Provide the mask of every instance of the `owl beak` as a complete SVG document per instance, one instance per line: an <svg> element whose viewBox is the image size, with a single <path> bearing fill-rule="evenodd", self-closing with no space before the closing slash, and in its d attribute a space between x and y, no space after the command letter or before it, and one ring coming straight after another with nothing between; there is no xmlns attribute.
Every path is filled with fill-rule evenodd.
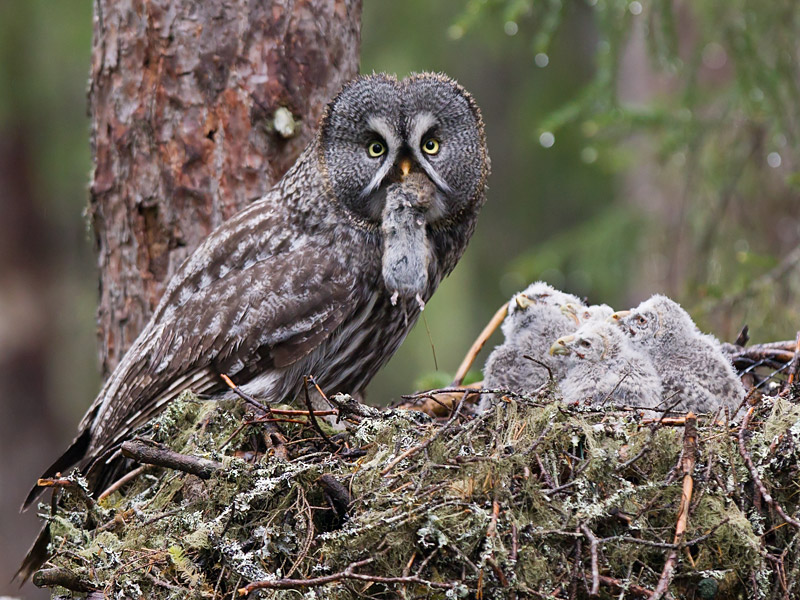
<svg viewBox="0 0 800 600"><path fill-rule="evenodd" d="M578 316L576 307L573 304L569 303L560 308L561 312L566 316L572 319L577 324L575 325L580 325L580 321Z"/></svg>
<svg viewBox="0 0 800 600"><path fill-rule="evenodd" d="M524 310L536 303L529 298L529 297L524 294L519 294L515 297L515 301L518 308Z"/></svg>
<svg viewBox="0 0 800 600"><path fill-rule="evenodd" d="M407 176L411 170L412 166L411 160L406 157L400 160L399 166L403 177Z"/></svg>
<svg viewBox="0 0 800 600"><path fill-rule="evenodd" d="M609 318L608 316L607 322L614 323L619 323L623 319L631 314L630 309L625 311L620 311L613 313Z"/></svg>
<svg viewBox="0 0 800 600"><path fill-rule="evenodd" d="M570 335L559 338L550 348L548 353L551 355L567 355L571 352L566 346L567 343L571 342L575 339L575 335Z"/></svg>

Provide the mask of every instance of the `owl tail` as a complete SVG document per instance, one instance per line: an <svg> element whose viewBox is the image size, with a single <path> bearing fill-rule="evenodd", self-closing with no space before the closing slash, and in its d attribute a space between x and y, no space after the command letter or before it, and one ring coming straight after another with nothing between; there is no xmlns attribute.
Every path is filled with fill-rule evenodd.
<svg viewBox="0 0 800 600"><path fill-rule="evenodd" d="M87 428L76 438L65 452L42 474L40 478L50 478L65 471L70 467L82 460L85 456L88 449L91 438L90 430ZM39 497L44 492L45 488L35 485L30 491L21 508L21 512L27 510Z"/></svg>
<svg viewBox="0 0 800 600"><path fill-rule="evenodd" d="M13 579L18 579L21 587L44 563L48 557L48 546L51 539L49 522L40 531L36 539L23 560Z"/></svg>

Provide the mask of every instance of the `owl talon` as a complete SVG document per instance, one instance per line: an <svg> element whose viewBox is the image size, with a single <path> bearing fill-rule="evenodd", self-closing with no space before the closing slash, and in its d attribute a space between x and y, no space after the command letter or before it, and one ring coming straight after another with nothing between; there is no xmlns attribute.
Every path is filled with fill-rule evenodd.
<svg viewBox="0 0 800 600"><path fill-rule="evenodd" d="M418 304L420 311L424 311L425 307L425 302L418 293L415 298Z"/></svg>
<svg viewBox="0 0 800 600"><path fill-rule="evenodd" d="M390 298L390 301L392 306L396 306L399 297L399 293L396 289Z"/></svg>

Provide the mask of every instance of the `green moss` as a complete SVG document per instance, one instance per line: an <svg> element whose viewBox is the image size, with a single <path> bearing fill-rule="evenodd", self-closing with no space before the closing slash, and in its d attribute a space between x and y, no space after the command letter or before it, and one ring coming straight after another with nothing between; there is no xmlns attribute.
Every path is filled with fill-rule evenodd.
<svg viewBox="0 0 800 600"><path fill-rule="evenodd" d="M556 400L507 402L485 415L455 424L432 443L383 472L397 457L434 436L442 424L406 411L388 411L348 426L347 444L367 450L363 457L336 457L308 424L281 422L287 440L288 460L276 457L265 443L262 428L239 402L201 402L186 394L140 433L163 441L179 452L223 460L224 469L208 481L167 469L153 469L107 499L101 506L90 510L77 492L65 493L53 523L55 564L76 572L114 597L175 598L183 597L228 598L249 581L273 578L307 579L341 572L354 562L373 558L355 572L388 577L415 575L428 582L451 584L450 589L433 589L422 583L392 584L341 579L313 589L261 590L260 598L453 598L480 592L484 598L507 598L511 589L521 594L564 592L574 585L579 598L588 595L582 579L591 580L589 540L579 532L584 524L600 539L599 570L604 577L655 589L669 549L635 542L672 543L681 493L681 475L674 472L683 447L683 427L642 425L636 414L609 409L593 412L566 407ZM682 551L670 590L675 596L704 597L716 590L717 598L744 598L781 589L775 559L782 551L786 582L800 570L796 531L781 521L759 498L737 448L736 431L701 419L693 501L684 540L703 539ZM786 400L767 398L758 407L746 445L769 487L790 514L797 514L799 408ZM353 501L344 515L318 479L330 474L350 492ZM604 584L601 598L618 597L619 589Z"/></svg>

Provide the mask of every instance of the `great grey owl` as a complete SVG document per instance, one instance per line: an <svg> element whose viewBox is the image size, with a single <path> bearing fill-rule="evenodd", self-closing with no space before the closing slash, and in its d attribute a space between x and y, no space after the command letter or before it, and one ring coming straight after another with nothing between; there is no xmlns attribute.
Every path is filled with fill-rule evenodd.
<svg viewBox="0 0 800 600"><path fill-rule="evenodd" d="M745 395L745 390L729 359L723 352L719 341L713 336L700 332L688 313L677 303L664 295L654 295L634 309L615 313L611 319L629 335L634 344L648 353L662 380L664 399L661 408L667 408L672 405L679 410L712 413L723 407L735 412Z"/></svg>
<svg viewBox="0 0 800 600"><path fill-rule="evenodd" d="M441 74L423 73L400 80L381 74L361 77L347 84L328 105L314 139L279 183L268 194L218 227L176 272L152 317L90 407L70 448L42 475L47 478L77 463L95 489L103 479L106 461L135 428L154 416L185 389L212 395L226 389L219 374L229 374L247 393L270 402L292 400L303 390L303 377L312 373L326 392L359 393L397 349L442 279L456 266L473 232L482 205L490 166L481 114L472 97L453 80ZM39 495L35 487L25 502L26 507Z"/></svg>
<svg viewBox="0 0 800 600"><path fill-rule="evenodd" d="M548 380L549 372L540 363L546 364L558 379L560 363L547 354L549 347L557 338L573 331L578 327L578 317L566 310L568 305L584 307L582 301L575 296L558 290L544 282L538 281L512 297L508 304L508 314L501 327L505 339L503 343L495 348L488 358L484 368L484 387L488 389L503 389L517 393L531 393ZM483 411L490 407L494 395L485 394L481 400L478 410ZM538 359L538 363L524 356Z"/></svg>
<svg viewBox="0 0 800 600"><path fill-rule="evenodd" d="M565 402L587 402L592 405L621 403L650 408L656 408L662 401L662 388L660 379L648 355L633 345L629 339L618 327L604 320L593 319L585 323L572 334L558 339L550 348L550 354L564 356L566 375L559 385Z"/></svg>

